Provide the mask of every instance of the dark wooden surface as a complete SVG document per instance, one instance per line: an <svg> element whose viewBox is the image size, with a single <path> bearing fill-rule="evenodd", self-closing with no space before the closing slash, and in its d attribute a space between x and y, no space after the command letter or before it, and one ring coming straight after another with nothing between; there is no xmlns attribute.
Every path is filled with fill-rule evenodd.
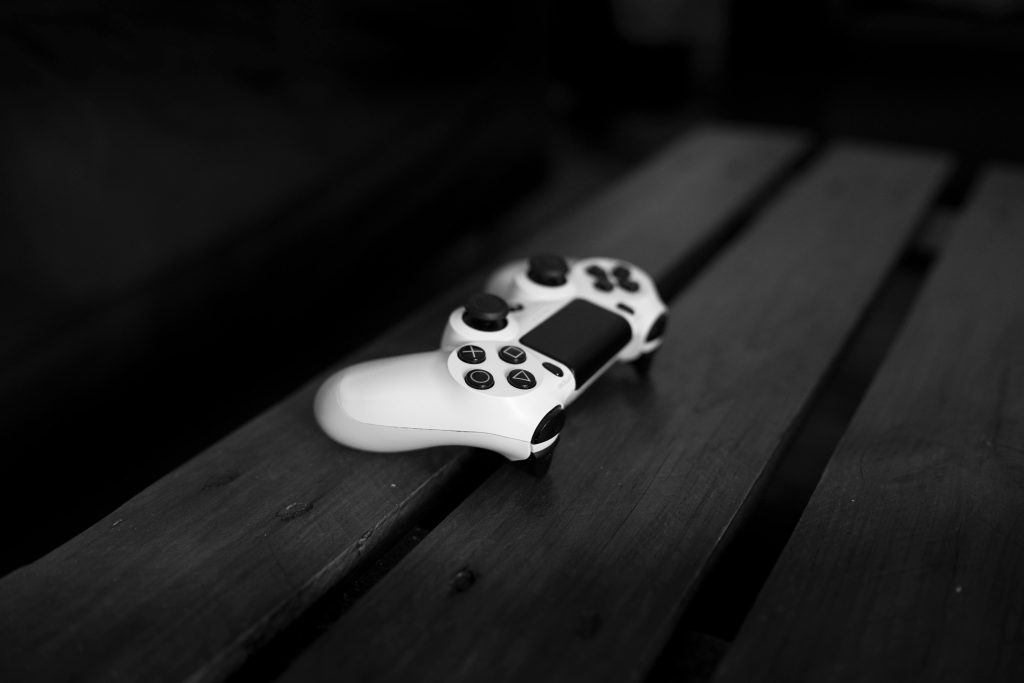
<svg viewBox="0 0 1024 683"><path fill-rule="evenodd" d="M867 312L884 308L876 297L921 225L951 225L926 240L938 259L863 403L841 442L775 570L716 671L716 681L1024 680L1024 319L1024 172L998 167L981 175L964 213L945 179L952 165L942 153L842 142L826 144L791 172L809 145L799 133L712 126L694 131L636 172L539 236L516 246L495 242L490 264L342 363L434 347L445 316L498 262L539 250L618 255L649 269L672 298L672 324L648 381L616 367L572 406L552 470L540 481L482 451L454 448L388 455L357 453L332 443L318 431L309 410L316 380L141 493L74 540L0 580L0 680L219 680L237 670L269 680L290 660L282 680L643 680L707 572L761 495L787 446ZM301 625L280 642L269 642L314 603L330 612L329 588L367 582L367 573L380 579L353 600L318 641ZM402 535L420 524L431 528L410 551ZM398 564L371 565L390 549Z"/></svg>
<svg viewBox="0 0 1024 683"><path fill-rule="evenodd" d="M216 680L224 677L334 584L347 577L395 540L457 476L471 458L494 457L464 449L435 449L415 454L369 455L346 450L330 442L313 424L310 408L315 381L142 492L70 542L0 580L0 680ZM805 143L796 134L709 127L689 135L596 204L559 225L522 250L556 249L579 255L607 253L635 261L664 282L693 266L694 257L731 229L731 221L795 159ZM480 280L461 285L345 362L434 347L445 316ZM654 395L620 378L609 378L603 397L591 399L592 412L617 388L649 404ZM912 213L921 193L920 174L908 173L904 210ZM895 235L880 236L882 251L894 251L910 218L894 223ZM528 491L549 491L554 478L539 483L524 477L518 485ZM937 168L928 161L907 161L927 177ZM566 434L566 467L570 466L576 432ZM860 183L851 180L836 192L862 192ZM850 286L854 304L869 290ZM513 471L501 469L498 481L507 482ZM146 457L146 444L139 444L139 457Z"/></svg>
<svg viewBox="0 0 1024 683"><path fill-rule="evenodd" d="M626 368L616 368L573 406L554 464L546 480L531 483L509 468L499 469L297 660L284 680L639 680L650 667L710 559L745 506L940 187L948 165L939 156L844 144L827 151L799 176L672 306L670 328L649 382L640 381Z"/></svg>
<svg viewBox="0 0 1024 683"><path fill-rule="evenodd" d="M986 174L902 333L828 467L791 540L716 677L716 681L1024 681L1024 247L1024 172L1002 169Z"/></svg>

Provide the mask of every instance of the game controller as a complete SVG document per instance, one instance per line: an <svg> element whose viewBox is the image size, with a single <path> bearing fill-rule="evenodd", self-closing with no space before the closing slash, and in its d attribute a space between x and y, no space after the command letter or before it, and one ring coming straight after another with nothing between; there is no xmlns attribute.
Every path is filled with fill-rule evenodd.
<svg viewBox="0 0 1024 683"><path fill-rule="evenodd" d="M449 316L438 350L364 362L339 371L325 381L315 398L315 415L322 429L335 441L364 451L393 452L442 445L463 445L493 450L513 461L525 461L539 477L546 472L564 423L564 409L616 362L632 362L644 373L661 342L667 320L667 310L652 279L639 268L616 259L588 258L570 262L560 256L540 255L502 267L488 281L485 292L475 294Z"/></svg>

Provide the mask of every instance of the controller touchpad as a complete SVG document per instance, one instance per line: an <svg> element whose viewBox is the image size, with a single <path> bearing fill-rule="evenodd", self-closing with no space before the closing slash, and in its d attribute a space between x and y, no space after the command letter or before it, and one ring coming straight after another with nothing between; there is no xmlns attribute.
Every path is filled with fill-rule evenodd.
<svg viewBox="0 0 1024 683"><path fill-rule="evenodd" d="M631 327L622 317L583 299L575 299L521 338L521 343L568 366L574 374L577 387L581 387L608 362L614 358L632 339Z"/></svg>

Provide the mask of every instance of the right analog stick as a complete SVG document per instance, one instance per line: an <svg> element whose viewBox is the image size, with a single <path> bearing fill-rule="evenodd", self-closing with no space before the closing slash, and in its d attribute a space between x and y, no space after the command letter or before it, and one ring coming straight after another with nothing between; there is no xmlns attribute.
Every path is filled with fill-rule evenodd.
<svg viewBox="0 0 1024 683"><path fill-rule="evenodd" d="M527 275L530 280L543 286L560 286L565 284L569 266L565 259L556 255L543 254L533 256L529 259Z"/></svg>

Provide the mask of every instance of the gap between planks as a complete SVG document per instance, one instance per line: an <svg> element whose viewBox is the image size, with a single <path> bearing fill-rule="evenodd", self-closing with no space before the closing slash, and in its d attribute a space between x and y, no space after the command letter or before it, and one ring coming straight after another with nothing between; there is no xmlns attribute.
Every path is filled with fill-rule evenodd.
<svg viewBox="0 0 1024 683"><path fill-rule="evenodd" d="M1021 680L1024 675L1024 553L1021 455L1024 432L1020 418L1024 404L1024 356L1021 351L1024 233L1024 170L996 166L983 175L905 325L839 445L794 532L715 676L715 681L792 680Z"/></svg>
<svg viewBox="0 0 1024 683"><path fill-rule="evenodd" d="M938 195L934 205L882 287L809 406L806 415L783 450L773 471L769 472L752 511L742 519L713 560L646 680L651 683L689 677L708 678L728 649L800 517L838 443L905 322L930 271L935 257L944 248L952 223L961 210L972 176L967 168L959 165Z"/></svg>

